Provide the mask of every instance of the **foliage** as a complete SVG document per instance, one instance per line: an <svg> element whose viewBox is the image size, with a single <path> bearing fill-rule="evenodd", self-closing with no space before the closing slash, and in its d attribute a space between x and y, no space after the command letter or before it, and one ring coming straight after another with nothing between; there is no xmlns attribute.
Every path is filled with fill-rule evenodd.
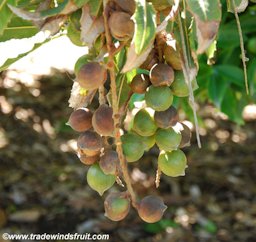
<svg viewBox="0 0 256 242"><path fill-rule="evenodd" d="M241 112L244 106L249 102L255 101L255 90L256 86L255 73L255 54L251 50L254 48L248 46L249 50L247 56L249 60L248 65L250 96L246 96L244 92L243 78L240 57L239 38L234 17L226 10L232 11L232 1L230 0L226 3L222 0L222 12L220 10L218 1L204 1L204 5L200 5L198 1L187 1L188 16L187 25L192 22L191 35L195 41L194 30L197 29L198 45L202 47L208 41L201 43L202 39L198 36L200 31L200 24L210 24L211 21L218 21L222 18L218 33L217 40L211 43L205 54L199 56L199 71L197 80L200 88L196 92L197 100L204 101L210 100L216 107L226 114L232 120L240 124L243 123ZM17 39L30 38L39 32L47 22L51 21L51 16L58 16L63 13L68 14L83 6L85 4L89 4L91 16L99 16L102 10L102 1L77 0L72 3L68 1L57 1L59 6L54 6L53 1L47 1L48 5L39 1L19 0L21 1L2 1L0 8L0 41L3 42L13 39ZM136 24L134 38L133 38L135 53L140 54L146 49L149 49L150 44L153 40L156 32L156 20L154 11L154 7L159 8L155 1L151 1L153 5L147 2L141 1L137 1L137 7L133 19ZM246 47L249 41L256 33L255 24L256 18L255 16L256 6L251 4L247 7L246 1L236 0L235 3L239 12L246 10L240 18ZM11 64L29 53L39 47L41 43L34 43L30 50L23 53L17 53L17 57L13 57L1 64L0 71L4 70ZM163 1L158 4L164 6L168 5L168 1ZM18 7L14 13L11 11L10 6ZM230 109L226 107L230 103L234 104L234 108ZM193 14L196 25L193 21L189 13ZM130 60L130 64L136 60L133 54L133 59ZM63 26L59 31L64 34ZM215 11L208 11L211 9L215 9ZM207 28L201 28L205 31ZM208 58L208 66L206 58ZM123 68L126 70L131 68Z"/></svg>

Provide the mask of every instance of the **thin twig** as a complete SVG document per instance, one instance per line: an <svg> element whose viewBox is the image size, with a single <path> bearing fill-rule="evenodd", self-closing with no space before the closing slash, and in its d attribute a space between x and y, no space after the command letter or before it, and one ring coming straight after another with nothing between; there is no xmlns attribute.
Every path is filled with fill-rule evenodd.
<svg viewBox="0 0 256 242"><path fill-rule="evenodd" d="M244 78L246 90L247 95L249 95L248 79L247 74L247 69L246 64L247 58L245 54L244 43L242 31L240 22L238 14L236 9L234 0L232 0L232 5L234 12L236 20L239 35L240 43L240 47L241 51L242 59L244 74Z"/></svg>
<svg viewBox="0 0 256 242"><path fill-rule="evenodd" d="M99 104L101 105L106 103L105 92L105 90L104 85L101 85L98 90L99 92Z"/></svg>
<svg viewBox="0 0 256 242"><path fill-rule="evenodd" d="M185 79L187 84L189 88L189 93L190 105L193 111L195 125L196 135L197 139L198 147L201 148L201 142L200 138L198 121L197 117L195 101L194 97L193 90L190 78L189 71L190 70L188 60L188 56L187 52L186 47L184 32L181 20L180 13L178 13L178 25L180 30L180 34L182 47L183 58L185 60L181 62L182 64L182 68Z"/></svg>
<svg viewBox="0 0 256 242"><path fill-rule="evenodd" d="M124 180L131 198L132 204L135 208L137 207L136 196L132 186L131 180L128 171L127 162L124 156L122 146L120 130L120 118L117 100L118 102L116 83L116 77L114 60L113 49L113 44L108 25L108 12L107 0L104 0L104 10L103 15L104 19L104 23L106 38L109 55L107 68L108 68L110 76L111 87L112 99L113 114L114 124L114 131L116 147L116 151L117 151Z"/></svg>

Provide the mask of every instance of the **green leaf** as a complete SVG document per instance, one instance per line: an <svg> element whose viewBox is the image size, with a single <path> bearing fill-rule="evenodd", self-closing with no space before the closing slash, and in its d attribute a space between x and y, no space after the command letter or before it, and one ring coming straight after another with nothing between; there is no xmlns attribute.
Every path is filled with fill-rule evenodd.
<svg viewBox="0 0 256 242"><path fill-rule="evenodd" d="M214 70L218 72L221 77L221 78L225 78L227 80L231 83L237 85L235 86L241 87L243 88L244 86L243 73L242 69L238 68L237 66L227 65L218 65L214 67Z"/></svg>
<svg viewBox="0 0 256 242"><path fill-rule="evenodd" d="M136 8L135 13L132 18L135 23L135 31L133 39L133 41L135 44L135 51L138 55L144 51L152 42L155 37L156 29L156 14L154 9L152 5L144 0L136 0Z"/></svg>
<svg viewBox="0 0 256 242"><path fill-rule="evenodd" d="M213 68L212 68L208 65L206 65L204 60L201 60L200 63L200 68L198 73L197 80L199 87L196 92L201 91L201 89L206 89L209 81L213 73Z"/></svg>
<svg viewBox="0 0 256 242"><path fill-rule="evenodd" d="M240 42L239 41L239 37L236 30L235 32L234 29L235 28L220 28L220 30L218 36L218 41L217 46L220 48L227 49L227 47L232 48L239 46Z"/></svg>
<svg viewBox="0 0 256 242"><path fill-rule="evenodd" d="M33 10L37 9L37 8L42 1L40 0L18 0L18 2L17 7L20 8L33 9Z"/></svg>
<svg viewBox="0 0 256 242"><path fill-rule="evenodd" d="M81 7L85 4L89 2L89 0L74 0L75 5L80 8Z"/></svg>
<svg viewBox="0 0 256 242"><path fill-rule="evenodd" d="M243 124L242 113L242 108L246 105L246 101L243 97L243 93L245 92L244 88L243 75L243 71L239 68L235 66L229 65L218 65L213 67L213 73L208 83L208 93L209 97L216 106L224 113L229 117L229 119L239 124ZM240 90L236 93L235 89Z"/></svg>
<svg viewBox="0 0 256 242"><path fill-rule="evenodd" d="M248 14L242 15L240 18L241 27L243 32L243 34L251 34L256 33L255 23L256 19L256 17L255 10L251 10L253 11L248 11ZM233 22L233 26L236 25L236 21L234 20L230 23L232 24ZM237 27L235 27L235 28L237 32Z"/></svg>
<svg viewBox="0 0 256 242"><path fill-rule="evenodd" d="M222 101L223 101L226 91L230 84L230 83L223 78L221 78L221 76L219 73L215 72L210 79L208 85L208 93L210 98L216 106L220 109Z"/></svg>
<svg viewBox="0 0 256 242"><path fill-rule="evenodd" d="M125 73L127 81L127 83L131 84L129 83L131 83L133 78L135 77L137 73L136 69L134 69L130 71Z"/></svg>
<svg viewBox="0 0 256 242"><path fill-rule="evenodd" d="M196 25L196 31L198 43L197 53L202 54L211 44L214 40L218 32L219 25L221 20L221 6L219 0L205 0L201 1L195 0L187 0L187 2L188 8L192 15L194 16Z"/></svg>
<svg viewBox="0 0 256 242"><path fill-rule="evenodd" d="M243 31L243 35L245 34L249 34L256 33L255 22L256 22L256 18L255 11L247 11L246 14L242 14L240 18L239 17L241 25ZM222 40L220 39L224 36L220 36L221 35L223 35L228 38L228 36L231 42L233 37L232 35L230 38L230 35L232 32L238 37L236 20L235 19L233 20L228 22L221 25L219 34L219 40ZM239 43L239 38L238 41Z"/></svg>
<svg viewBox="0 0 256 242"><path fill-rule="evenodd" d="M235 6L236 11L237 12L239 13L245 11L246 7L247 9L248 4L248 0L232 0L227 0L227 5L229 13L230 12L234 12L234 8ZM234 5L235 5L234 7L233 5L233 1L234 1Z"/></svg>
<svg viewBox="0 0 256 242"><path fill-rule="evenodd" d="M103 0L96 0L98 1L93 0L89 0L88 3L90 10L90 14L93 16L99 16L102 10L102 6L103 4L102 5Z"/></svg>
<svg viewBox="0 0 256 242"><path fill-rule="evenodd" d="M0 36L0 40L1 42L9 40L13 38L17 39L26 38L30 37L34 35L38 32L38 28L35 26L29 21L24 20L18 17L13 17L11 20L11 21L5 29L2 36Z"/></svg>
<svg viewBox="0 0 256 242"><path fill-rule="evenodd" d="M222 23L219 30L218 37L218 41L217 46L220 48L225 49L235 47L239 47L240 43L239 38L237 27L236 20L233 20L226 23ZM255 25L256 19L255 11L249 11L249 10L245 12L247 13L242 14L240 18L240 21L244 39L246 41L247 37L246 35L248 34L253 35L256 31Z"/></svg>
<svg viewBox="0 0 256 242"><path fill-rule="evenodd" d="M144 74L149 75L150 73L150 71L144 69L138 68L136 70L137 75L138 74Z"/></svg>
<svg viewBox="0 0 256 242"><path fill-rule="evenodd" d="M52 8L45 10L41 11L41 16L44 17L48 17L56 15L60 13L64 10L67 5L69 1L68 0L64 0L61 4L60 2L57 7Z"/></svg>
<svg viewBox="0 0 256 242"><path fill-rule="evenodd" d="M119 107L121 107L127 100L129 96L129 94L131 90L131 89L127 82L126 77L124 74L119 74L121 75L118 75L116 79L117 85L117 90L119 90L118 96L119 102Z"/></svg>
<svg viewBox="0 0 256 242"><path fill-rule="evenodd" d="M145 94L140 94L134 93L131 97L131 98L129 102L129 109L131 110L135 107L134 103L139 101L143 101L145 98Z"/></svg>
<svg viewBox="0 0 256 242"><path fill-rule="evenodd" d="M242 116L242 108L239 102L239 100L231 89L227 89L221 107L221 111L226 114L229 118L231 120L241 125L245 123L244 122Z"/></svg>
<svg viewBox="0 0 256 242"><path fill-rule="evenodd" d="M210 45L206 51L206 54L208 58L207 63L207 64L211 65L214 64L214 60L215 54L217 50L217 41L213 41L211 45Z"/></svg>
<svg viewBox="0 0 256 242"><path fill-rule="evenodd" d="M12 64L20 59L24 57L38 48L42 45L51 40L49 39L47 39L47 40L41 43L38 43L34 45L32 49L26 52L21 54L14 58L11 58L5 61L5 63L1 66L0 67L0 72L5 70L6 69Z"/></svg>
<svg viewBox="0 0 256 242"><path fill-rule="evenodd" d="M0 3L0 37L3 34L4 30L7 26L13 15L12 11L9 9L8 4L14 5L18 2L15 0L2 0Z"/></svg>
<svg viewBox="0 0 256 242"><path fill-rule="evenodd" d="M126 75L122 74L118 74L116 77L116 82L118 93L118 103L120 108L128 99L131 94L131 89L127 82L126 77ZM110 90L107 95L107 99L110 104L112 103L112 95Z"/></svg>
<svg viewBox="0 0 256 242"><path fill-rule="evenodd" d="M248 73L249 85L250 89L250 93L253 97L256 93L256 67L255 69L256 65L256 58L255 58L251 61L250 62L248 68Z"/></svg>
<svg viewBox="0 0 256 242"><path fill-rule="evenodd" d="M144 69L136 68L132 69L132 70L125 73L128 85L129 84L131 83L133 78L137 75L140 74L144 74L149 75L149 71Z"/></svg>
<svg viewBox="0 0 256 242"><path fill-rule="evenodd" d="M211 21L220 21L221 19L221 9L220 2L217 0L200 0L202 1L196 0L187 0L188 7L193 15L196 16L200 20L204 22Z"/></svg>
<svg viewBox="0 0 256 242"><path fill-rule="evenodd" d="M126 59L126 50L124 47L122 50L115 55L115 58L116 66L118 70L118 72L120 71L125 63Z"/></svg>

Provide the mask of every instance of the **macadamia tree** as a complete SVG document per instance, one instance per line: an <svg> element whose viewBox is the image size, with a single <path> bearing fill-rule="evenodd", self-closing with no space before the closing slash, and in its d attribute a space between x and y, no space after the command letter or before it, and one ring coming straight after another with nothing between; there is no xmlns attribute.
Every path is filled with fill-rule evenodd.
<svg viewBox="0 0 256 242"><path fill-rule="evenodd" d="M29 38L38 32L44 36L40 43L36 43L31 51L53 38L66 34L74 44L86 47L74 67L75 77L68 106L73 108L67 123L77 134L77 155L81 162L88 167L86 178L88 185L100 195L105 197L104 205L106 217L114 221L119 221L125 218L132 207L137 210L138 214L143 221L153 223L161 219L167 207L161 197L150 194L143 198L133 186L129 172L129 166L134 162L140 163L144 153L154 147L158 148L159 154L156 165L155 178L156 188L160 185L161 174L170 177L184 176L188 166L186 154L181 149L190 145L191 131L187 125L180 120L179 115L181 107L193 113L189 117L193 119L198 146L201 146L198 128L194 91L201 92L197 81L200 65L199 58L203 55L205 65L213 62L217 47L217 37L219 32L222 14L221 0L206 0L202 1L190 0L183 1L175 0L100 0L28 1L4 1L0 7L0 42L14 38L19 34L19 38ZM246 9L248 2L240 0L227 0L227 9L234 14L238 28L244 74L245 87L240 85L241 92L249 91L247 79L245 50L238 14ZM17 24L17 17L27 24L37 26L37 32L8 32L8 27ZM214 87L212 81L209 95L213 102L225 100L225 90L221 87L221 94L212 91ZM6 60L0 70L4 69L27 53L21 53L18 57ZM248 43L249 50L255 54L255 38ZM239 119L223 107L224 112L239 123ZM97 102L97 107L91 105L92 101Z"/></svg>

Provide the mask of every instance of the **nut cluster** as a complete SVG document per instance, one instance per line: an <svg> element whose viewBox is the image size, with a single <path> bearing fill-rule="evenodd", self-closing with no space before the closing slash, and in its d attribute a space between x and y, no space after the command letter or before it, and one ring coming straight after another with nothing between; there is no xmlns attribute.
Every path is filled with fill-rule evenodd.
<svg viewBox="0 0 256 242"><path fill-rule="evenodd" d="M128 162L133 162L139 160L143 155L145 150L146 152L156 144L160 151L158 162L159 167L164 174L174 177L184 175L187 164L186 156L180 148L190 145L191 131L184 123L178 123L179 117L176 107L172 106L174 94L172 90L172 86L175 82L176 72L172 67L166 63L160 63L154 65L150 70L149 76L143 74L135 76L130 84L131 88L134 93L143 94L144 92L146 106L138 110L133 119L133 122L131 130L122 136L123 146L124 153ZM144 146L144 151L140 148Z"/></svg>
<svg viewBox="0 0 256 242"><path fill-rule="evenodd" d="M112 85L109 91L109 83L111 79L111 65L95 58L80 58L75 68L76 80L82 89L88 91L99 91L99 107L95 108L82 107L75 110L71 113L68 123L74 130L80 133L77 142L78 157L83 164L89 166L87 173L87 181L89 186L101 195L112 187L115 182L122 185L122 179L127 185L127 191L111 192L106 196L104 204L105 214L108 218L114 221L122 220L128 215L131 205L137 210L139 215L144 222L153 223L159 221L167 207L160 197L150 195L135 201L130 192L125 175L126 169L122 162L122 156L126 165L140 160L144 154L153 147L158 147L159 151L158 164L158 176L161 172L168 176L175 177L184 175L187 164L186 154L180 149L190 144L191 130L183 123L179 122L178 111L173 103L174 97L184 97L189 95L182 71L182 62L179 50L168 45L165 39L165 33L157 35L154 47L140 68L144 74L136 74L129 84L131 94L126 102L125 107L118 107L120 112L116 114L113 102L109 97L113 96ZM125 1L113 0L109 2L109 11L107 17L109 32L112 42L124 43L129 48L134 31L134 22L130 19L136 9L134 0ZM141 95L144 100L144 106L139 109L133 108L128 113L130 98L134 95ZM124 119L132 112L132 124L129 129L124 130ZM111 139L117 141L117 135L121 135L120 151L117 143L108 142ZM102 89L110 92L102 98ZM115 74L119 71L114 68ZM118 88L117 92L122 93ZM122 85L117 87L121 89Z"/></svg>

